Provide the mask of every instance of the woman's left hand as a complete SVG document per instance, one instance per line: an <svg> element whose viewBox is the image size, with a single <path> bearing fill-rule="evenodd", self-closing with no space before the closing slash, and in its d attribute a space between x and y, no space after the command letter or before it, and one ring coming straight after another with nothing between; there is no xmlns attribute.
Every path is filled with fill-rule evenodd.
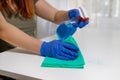
<svg viewBox="0 0 120 80"><path fill-rule="evenodd" d="M68 17L69 17L69 19L73 20L72 19L75 19L76 22L75 23L73 23L73 25L74 27L79 27L79 28L82 28L85 26L89 23L89 18L81 18L81 15L78 9L72 9L68 11ZM81 18L81 19L80 18ZM77 20L77 21L76 20Z"/></svg>

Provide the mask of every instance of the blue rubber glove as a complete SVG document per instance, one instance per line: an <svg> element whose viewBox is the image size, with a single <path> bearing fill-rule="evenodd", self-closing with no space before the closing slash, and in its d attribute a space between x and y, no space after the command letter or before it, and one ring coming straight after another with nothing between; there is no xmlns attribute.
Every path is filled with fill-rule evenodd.
<svg viewBox="0 0 120 80"><path fill-rule="evenodd" d="M47 42L43 42L43 43L40 50L41 54L41 56L48 57L50 57L64 60L72 60L78 57L78 53L77 53L79 49L77 49L79 48L69 43L64 42L60 40L52 40L54 41Z"/></svg>
<svg viewBox="0 0 120 80"><path fill-rule="evenodd" d="M75 20L77 22L72 24L74 25L72 26L82 28L90 22L88 20L84 20L80 21L77 20L80 15L79 10L77 9L72 9L68 11L68 16L70 20Z"/></svg>
<svg viewBox="0 0 120 80"><path fill-rule="evenodd" d="M76 18L77 18L81 15L80 14L78 9L72 9L68 11L68 15L69 19Z"/></svg>

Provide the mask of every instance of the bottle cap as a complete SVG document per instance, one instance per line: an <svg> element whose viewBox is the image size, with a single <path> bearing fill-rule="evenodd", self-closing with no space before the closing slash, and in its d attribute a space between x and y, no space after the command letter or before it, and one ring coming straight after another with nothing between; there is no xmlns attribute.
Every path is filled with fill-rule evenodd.
<svg viewBox="0 0 120 80"><path fill-rule="evenodd" d="M78 7L80 13L80 17L79 15L78 20L83 21L88 21L89 19L88 15L87 14L85 9L81 6L82 7Z"/></svg>

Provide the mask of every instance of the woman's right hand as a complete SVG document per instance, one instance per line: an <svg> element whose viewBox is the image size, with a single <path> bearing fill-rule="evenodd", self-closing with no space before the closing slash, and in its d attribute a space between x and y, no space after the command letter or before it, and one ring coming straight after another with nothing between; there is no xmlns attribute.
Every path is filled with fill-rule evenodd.
<svg viewBox="0 0 120 80"><path fill-rule="evenodd" d="M39 55L46 57L50 57L64 60L72 60L78 57L78 53L77 53L79 49L79 48L74 45L70 44L71 43L64 42L60 40L52 40L54 41L47 42L43 42L40 50L41 54Z"/></svg>

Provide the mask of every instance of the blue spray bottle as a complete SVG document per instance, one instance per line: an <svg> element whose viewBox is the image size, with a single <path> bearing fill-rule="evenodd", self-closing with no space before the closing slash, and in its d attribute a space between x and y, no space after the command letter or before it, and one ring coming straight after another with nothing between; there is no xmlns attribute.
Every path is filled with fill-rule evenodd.
<svg viewBox="0 0 120 80"><path fill-rule="evenodd" d="M89 19L86 15L85 10L84 12L83 7L82 9L80 6L79 11L81 15L77 18L72 18L71 20L65 21L59 25L56 31L57 35L58 36L60 40L64 40L70 36L71 36L76 32L78 25L77 28L75 24L78 23L79 23L83 21L88 21ZM81 27L79 28L84 28L82 27Z"/></svg>
<svg viewBox="0 0 120 80"><path fill-rule="evenodd" d="M64 40L71 35L73 35L77 29L76 27L72 27L74 26L68 21L64 21L66 22L61 23L58 27L56 32L58 37L60 40Z"/></svg>

